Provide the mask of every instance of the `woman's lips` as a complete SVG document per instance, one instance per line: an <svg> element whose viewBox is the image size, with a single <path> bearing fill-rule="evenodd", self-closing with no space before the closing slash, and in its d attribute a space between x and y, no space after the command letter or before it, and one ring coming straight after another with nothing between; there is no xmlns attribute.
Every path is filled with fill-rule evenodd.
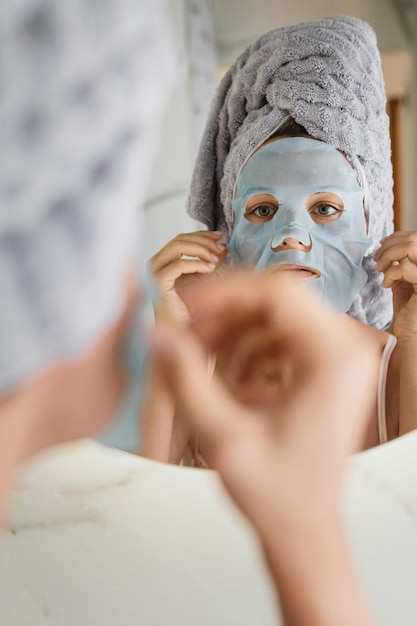
<svg viewBox="0 0 417 626"><path fill-rule="evenodd" d="M307 266L303 266L292 264L278 264L268 268L266 271L269 273L274 273L280 271L289 271L296 276L302 280L311 280L319 278L321 276L321 272L313 268Z"/></svg>

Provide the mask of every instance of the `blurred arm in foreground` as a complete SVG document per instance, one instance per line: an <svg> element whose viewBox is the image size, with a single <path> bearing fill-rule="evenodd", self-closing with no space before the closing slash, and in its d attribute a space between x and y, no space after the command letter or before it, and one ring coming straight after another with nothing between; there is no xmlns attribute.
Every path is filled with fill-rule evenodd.
<svg viewBox="0 0 417 626"><path fill-rule="evenodd" d="M361 593L346 545L339 516L339 495L346 458L354 450L363 427L363 419L372 401L378 360L348 316L336 316L311 296L281 276L254 276L239 272L191 295L191 305L202 312L189 330L160 325L153 337L155 362L180 406L181 415L208 441L208 460L220 473L226 488L257 531L279 595L286 624L301 626L368 625L373 623ZM254 409L238 403L219 378L208 380L205 348L215 352L220 348L233 348L237 355L234 376L243 385L259 368L278 356L282 365L281 396Z"/></svg>

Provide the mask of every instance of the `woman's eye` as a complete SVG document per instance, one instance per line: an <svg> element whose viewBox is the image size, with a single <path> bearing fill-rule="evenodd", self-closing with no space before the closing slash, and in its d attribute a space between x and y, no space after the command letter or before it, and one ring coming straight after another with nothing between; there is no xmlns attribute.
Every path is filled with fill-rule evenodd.
<svg viewBox="0 0 417 626"><path fill-rule="evenodd" d="M260 205L251 211L251 214L262 218L266 218L272 216L276 211L276 209L267 205Z"/></svg>
<svg viewBox="0 0 417 626"><path fill-rule="evenodd" d="M330 216L335 214L340 210L328 204L320 204L314 208L312 212L317 215L324 217Z"/></svg>
<svg viewBox="0 0 417 626"><path fill-rule="evenodd" d="M271 220L272 220L278 209L278 201L272 196L268 194L259 194L251 198L247 203L244 217L249 221L255 224L263 224Z"/></svg>
<svg viewBox="0 0 417 626"><path fill-rule="evenodd" d="M256 208L253 212L255 214L259 216L260 217L267 217L271 214L272 210L271 207L264 205Z"/></svg>
<svg viewBox="0 0 417 626"><path fill-rule="evenodd" d="M310 215L313 220L318 224L323 224L335 221L339 219L343 213L343 207L338 208L332 205L327 202L322 202L315 205L310 211Z"/></svg>

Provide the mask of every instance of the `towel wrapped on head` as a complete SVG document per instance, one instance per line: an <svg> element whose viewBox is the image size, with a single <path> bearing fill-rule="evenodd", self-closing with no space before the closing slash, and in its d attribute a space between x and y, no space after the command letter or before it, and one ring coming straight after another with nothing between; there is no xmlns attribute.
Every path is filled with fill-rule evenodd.
<svg viewBox="0 0 417 626"><path fill-rule="evenodd" d="M162 0L109 0L105 3L44 0L0 3L0 394L8 392L59 363L83 356L114 323L124 306L124 285L128 269L137 264L141 249L138 208L142 203L153 155L156 148L162 108L177 70L178 60L171 38L165 4Z"/></svg>
<svg viewBox="0 0 417 626"><path fill-rule="evenodd" d="M187 210L191 216L207 225L209 229L222 230L229 239L233 226L232 198L236 179L242 166L255 149L265 141L290 116L313 137L321 140L344 152L357 174L360 184L366 187L366 199L368 210L368 232L373 242L362 264L369 278L355 299L348 313L364 322L382 329L389 324L392 314L391 292L381 286L382 276L376 272L372 256L381 239L393 231L393 186L389 126L386 110L386 97L376 36L369 24L357 18L345 16L324 19L276 29L261 36L241 54L222 79L213 101L194 170Z"/></svg>

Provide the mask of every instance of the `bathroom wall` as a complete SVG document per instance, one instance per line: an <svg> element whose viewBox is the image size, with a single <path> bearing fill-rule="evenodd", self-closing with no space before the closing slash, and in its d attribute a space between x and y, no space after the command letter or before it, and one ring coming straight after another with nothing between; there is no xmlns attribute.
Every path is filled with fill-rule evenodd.
<svg viewBox="0 0 417 626"><path fill-rule="evenodd" d="M146 223L149 231L148 256L152 255L173 237L181 232L187 232L201 227L186 215L185 207L192 170L197 148L207 115L210 102L216 86L217 61L215 54L214 27L211 0L171 0L173 26L183 63L183 67L175 90L172 95L163 125L161 149L153 170L153 174L148 193L145 215Z"/></svg>

